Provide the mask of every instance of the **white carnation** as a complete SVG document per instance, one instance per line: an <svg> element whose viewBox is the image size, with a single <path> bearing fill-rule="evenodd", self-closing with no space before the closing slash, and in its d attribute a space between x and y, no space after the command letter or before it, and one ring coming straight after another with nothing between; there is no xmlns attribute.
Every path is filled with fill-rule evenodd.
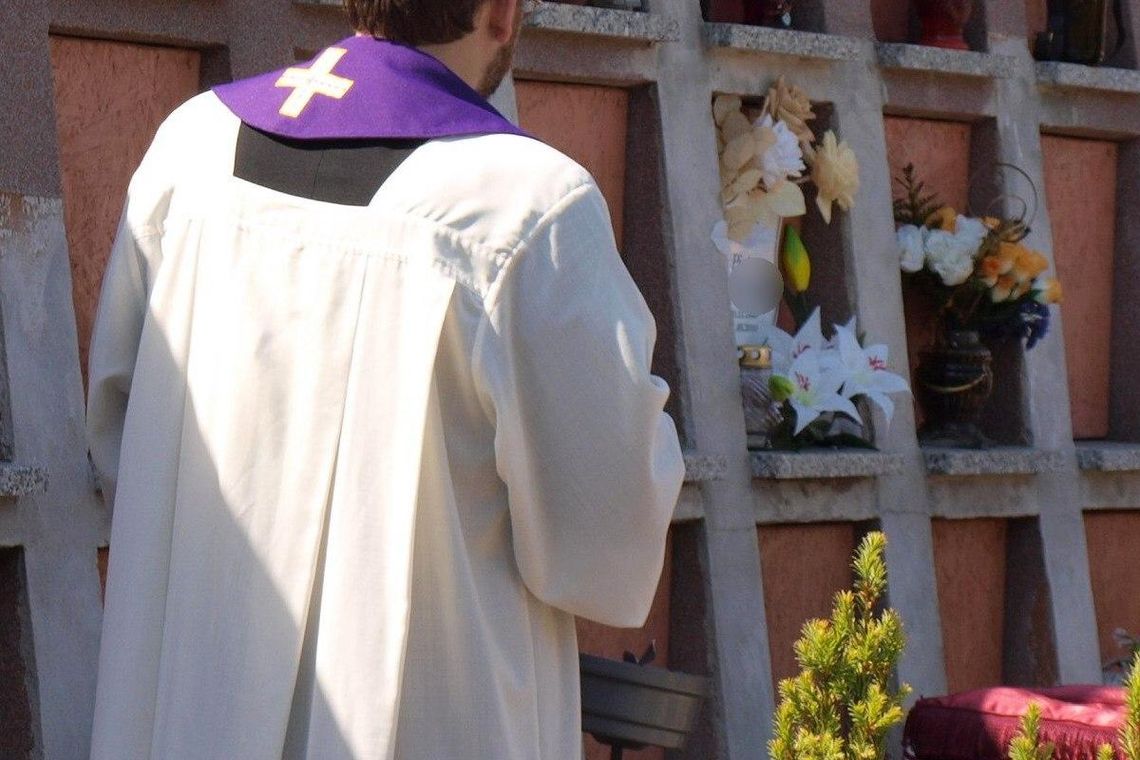
<svg viewBox="0 0 1140 760"><path fill-rule="evenodd" d="M990 230L978 219L959 215L956 221L956 230L955 235L963 245L972 249L972 256L976 258L980 251L981 245Z"/></svg>
<svg viewBox="0 0 1140 760"><path fill-rule="evenodd" d="M756 130L761 131L767 130L775 134L776 140L760 157L761 168L765 186L770 190L789 177L799 178L806 169L799 140L783 121L773 121L771 115L765 114L760 122L756 123Z"/></svg>
<svg viewBox="0 0 1140 760"><path fill-rule="evenodd" d="M951 287L962 284L973 274L975 266L973 257L975 249L971 247L968 240L964 241L954 234L940 230L932 230L927 233L925 246L927 266L941 277L944 284Z"/></svg>
<svg viewBox="0 0 1140 760"><path fill-rule="evenodd" d="M924 230L914 225L903 225L897 231L897 235L900 257L900 265L903 271L910 273L918 272L923 268L926 262L926 257L924 247Z"/></svg>

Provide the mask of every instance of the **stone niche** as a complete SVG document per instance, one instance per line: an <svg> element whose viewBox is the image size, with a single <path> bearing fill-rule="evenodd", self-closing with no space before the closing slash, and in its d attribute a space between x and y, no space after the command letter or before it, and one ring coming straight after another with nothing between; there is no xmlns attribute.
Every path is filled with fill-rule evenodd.
<svg viewBox="0 0 1140 760"><path fill-rule="evenodd" d="M43 757L35 705L36 685L30 621L27 605L26 588L22 548L0 548L0 727L0 757L13 760L22 760Z"/></svg>

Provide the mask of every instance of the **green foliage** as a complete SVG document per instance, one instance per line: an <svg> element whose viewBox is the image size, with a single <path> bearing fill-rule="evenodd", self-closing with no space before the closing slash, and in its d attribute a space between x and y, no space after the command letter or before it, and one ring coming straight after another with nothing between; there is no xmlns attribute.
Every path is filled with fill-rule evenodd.
<svg viewBox="0 0 1140 760"><path fill-rule="evenodd" d="M887 541L883 533L875 532L863 538L853 562L855 588L837 593L831 618L807 621L794 648L802 672L779 683L780 702L774 721L775 737L768 746L772 760L881 760L884 756L887 731L903 719L902 701L909 692L907 685L893 691L890 682L906 643L900 616L893 610L876 611L886 588L887 574L884 556Z"/></svg>
<svg viewBox="0 0 1140 760"><path fill-rule="evenodd" d="M1115 760L1115 753L1113 747L1107 743L1098 747L1097 754L1097 760Z"/></svg>
<svg viewBox="0 0 1140 760"><path fill-rule="evenodd" d="M926 193L925 183L918 179L914 165L909 163L903 170L902 175L895 180L903 187L905 198L894 198L893 205L895 221L900 224L911 224L917 226L923 226L928 218L942 206L936 193Z"/></svg>
<svg viewBox="0 0 1140 760"><path fill-rule="evenodd" d="M1039 731L1041 712L1040 704L1031 703L1022 719L1020 732L1011 742L1009 746L1009 760L1052 760L1054 753L1054 744L1048 743L1041 745L1039 741Z"/></svg>
<svg viewBox="0 0 1140 760"><path fill-rule="evenodd" d="M1126 760L1140 760L1140 652L1134 656L1125 684L1126 719L1119 732L1120 746Z"/></svg>

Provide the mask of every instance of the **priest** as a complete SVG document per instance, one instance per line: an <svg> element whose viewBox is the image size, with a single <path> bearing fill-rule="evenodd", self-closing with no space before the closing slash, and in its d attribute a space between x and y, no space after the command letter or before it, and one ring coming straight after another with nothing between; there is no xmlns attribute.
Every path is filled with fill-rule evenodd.
<svg viewBox="0 0 1140 760"><path fill-rule="evenodd" d="M575 615L616 627L642 625L658 582L667 530L684 471L675 428L662 410L669 389L648 370L655 336L652 318L617 254L604 200L588 172L504 119L486 100L508 71L523 12L519 0L347 0L356 33L306 63L217 88L186 103L164 123L133 179L105 280L92 349L88 419L91 453L114 517L91 758L104 760L579 760L581 747Z"/></svg>

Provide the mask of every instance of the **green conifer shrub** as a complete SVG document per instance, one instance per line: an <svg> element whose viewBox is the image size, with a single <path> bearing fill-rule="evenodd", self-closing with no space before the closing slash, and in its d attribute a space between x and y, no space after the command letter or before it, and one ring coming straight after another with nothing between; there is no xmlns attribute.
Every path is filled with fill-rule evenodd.
<svg viewBox="0 0 1140 760"><path fill-rule="evenodd" d="M1039 740L1039 730L1041 714L1041 706L1033 701L1028 707L1026 712L1021 721L1021 728L1019 734L1013 738L1009 746L1009 760L1052 760L1054 753L1054 747L1052 743L1041 744ZM1098 755L1098 760L1104 760L1099 755L1103 750L1103 746Z"/></svg>
<svg viewBox="0 0 1140 760"><path fill-rule="evenodd" d="M1140 760L1140 651L1134 657L1124 685L1125 690L1126 718L1119 733L1120 747L1126 760Z"/></svg>
<svg viewBox="0 0 1140 760"><path fill-rule="evenodd" d="M903 719L902 701L909 692L907 685L892 690L891 679L906 643L901 619L894 609L877 609L886 588L887 572L884 557L887 539L880 531L867 534L857 549L852 565L855 577L854 589L837 593L831 618L807 621L794 648L802 672L779 683L780 702L774 721L774 738L768 747L772 760L881 760L886 757L885 747L887 731Z"/></svg>

